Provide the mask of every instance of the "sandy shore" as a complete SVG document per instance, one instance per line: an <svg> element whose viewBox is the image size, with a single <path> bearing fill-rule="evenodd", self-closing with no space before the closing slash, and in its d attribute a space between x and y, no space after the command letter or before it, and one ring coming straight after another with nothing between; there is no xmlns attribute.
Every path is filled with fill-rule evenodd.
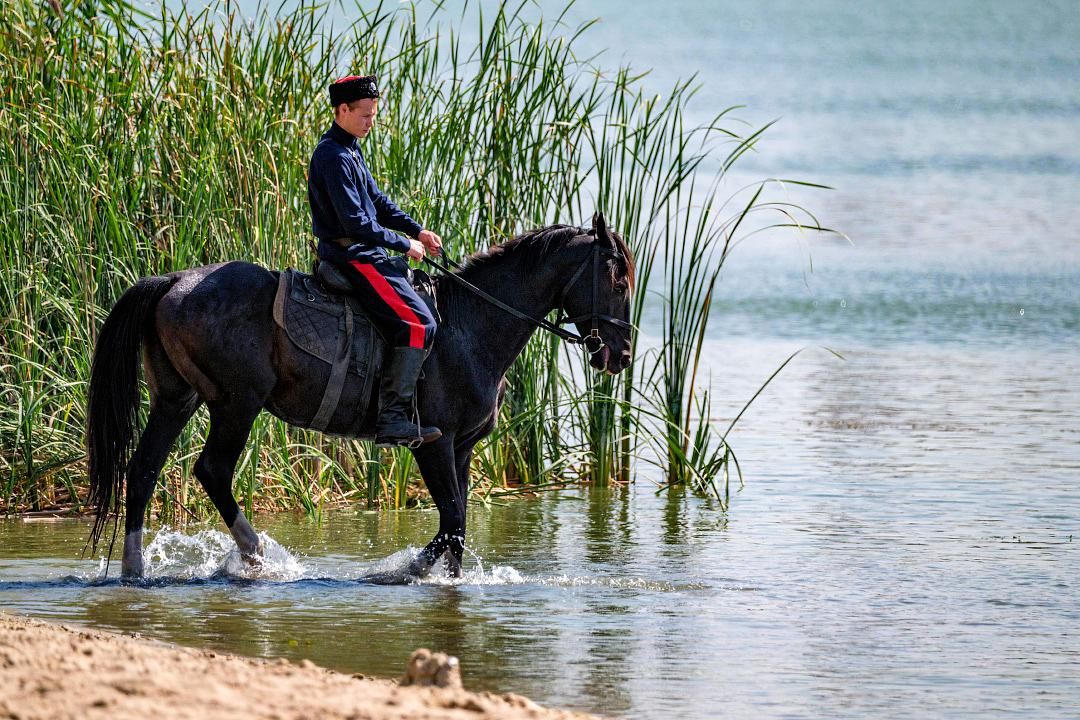
<svg viewBox="0 0 1080 720"><path fill-rule="evenodd" d="M260 660L186 648L134 636L63 626L0 613L0 718L107 718L111 720L159 718L314 719L480 718L517 719L585 719L593 716L545 709L520 696L474 693L455 687L400 686L396 682L351 676L321 668L305 660L296 665L286 660ZM403 672L408 659L402 658Z"/></svg>

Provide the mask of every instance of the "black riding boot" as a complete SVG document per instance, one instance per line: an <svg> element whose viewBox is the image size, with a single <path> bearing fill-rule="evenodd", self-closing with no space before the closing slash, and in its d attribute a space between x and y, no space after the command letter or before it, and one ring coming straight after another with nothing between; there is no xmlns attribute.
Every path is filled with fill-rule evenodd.
<svg viewBox="0 0 1080 720"><path fill-rule="evenodd" d="M427 353L423 348L397 347L388 353L389 364L384 369L379 397L379 414L376 426L376 446L389 447L403 445L414 447L441 438L442 432L436 427L421 427L414 418L413 403L415 387Z"/></svg>

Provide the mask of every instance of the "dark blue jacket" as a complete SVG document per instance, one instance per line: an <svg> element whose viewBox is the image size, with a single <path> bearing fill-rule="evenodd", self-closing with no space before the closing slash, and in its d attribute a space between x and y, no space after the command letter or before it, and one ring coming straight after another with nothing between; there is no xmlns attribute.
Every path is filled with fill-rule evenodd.
<svg viewBox="0 0 1080 720"><path fill-rule="evenodd" d="M397 231L416 239L423 227L397 207L377 186L363 158L356 138L335 123L322 137L311 158L308 177L308 192L312 215L313 232L319 238L318 255L323 259L341 261L357 259L373 262L387 257L384 247L406 253L410 247L409 240L391 231ZM331 240L348 236L355 243L346 250Z"/></svg>

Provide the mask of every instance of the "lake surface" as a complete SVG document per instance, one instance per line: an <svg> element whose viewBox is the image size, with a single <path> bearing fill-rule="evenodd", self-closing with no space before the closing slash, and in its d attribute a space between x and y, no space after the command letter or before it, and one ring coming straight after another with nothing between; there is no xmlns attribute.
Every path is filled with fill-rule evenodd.
<svg viewBox="0 0 1080 720"><path fill-rule="evenodd" d="M1070 3L905 2L865 6L843 2L669 3L622 3L606 0L578 5L573 17L604 17L586 37L611 60L655 67L651 88L696 69L703 83L696 108L701 119L733 103L751 124L782 118L729 180L732 190L763 177L793 177L832 185L831 193L779 188L779 197L805 204L852 241L777 234L757 236L738 248L723 273L706 355L716 418L723 428L783 358L806 347L745 416L731 438L747 478L726 512L706 500L653 493L656 473L642 465L636 485L624 490L569 493L470 509L471 560L463 582L380 588L355 581L368 569L402 562L401 548L425 544L437 524L433 512L333 513L321 525L291 517L257 518L255 524L277 543L262 579L244 580L223 534L161 532L151 555L159 582L147 589L95 583L97 562L77 559L87 524L0 522L0 609L262 656L306 657L341 670L396 676L413 647L427 646L459 655L467 687L524 693L541 702L628 717L1076 717L1080 704L1080 400L1080 235L1074 216L1080 192L1080 15Z"/></svg>

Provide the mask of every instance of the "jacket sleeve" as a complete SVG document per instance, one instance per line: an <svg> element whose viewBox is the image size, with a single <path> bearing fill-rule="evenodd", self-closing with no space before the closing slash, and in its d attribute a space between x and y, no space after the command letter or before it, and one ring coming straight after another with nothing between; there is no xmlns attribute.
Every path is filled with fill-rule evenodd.
<svg viewBox="0 0 1080 720"><path fill-rule="evenodd" d="M386 227L405 234L415 239L424 228L403 211L382 192L372 178L370 196L377 210L377 220Z"/></svg>
<svg viewBox="0 0 1080 720"><path fill-rule="evenodd" d="M377 218L371 217L364 208L360 194L366 190L357 186L354 176L343 157L336 155L327 158L322 164L327 190L332 204L346 235L357 242L384 247L404 253L410 249L411 245L408 239L392 232L380 224Z"/></svg>

